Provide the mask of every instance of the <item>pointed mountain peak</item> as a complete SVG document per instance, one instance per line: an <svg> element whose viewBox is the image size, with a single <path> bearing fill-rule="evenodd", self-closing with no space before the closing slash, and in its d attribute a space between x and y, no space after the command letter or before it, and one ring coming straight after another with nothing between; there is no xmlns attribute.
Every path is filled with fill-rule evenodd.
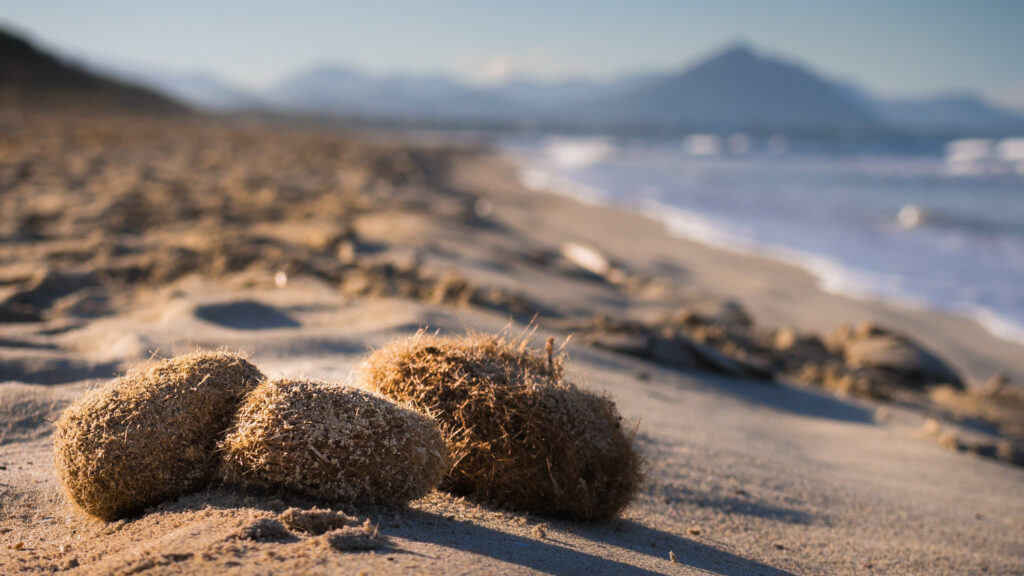
<svg viewBox="0 0 1024 576"><path fill-rule="evenodd" d="M742 42L737 42L713 54L709 59L710 61L721 60L756 60L760 58L757 53L749 44Z"/></svg>

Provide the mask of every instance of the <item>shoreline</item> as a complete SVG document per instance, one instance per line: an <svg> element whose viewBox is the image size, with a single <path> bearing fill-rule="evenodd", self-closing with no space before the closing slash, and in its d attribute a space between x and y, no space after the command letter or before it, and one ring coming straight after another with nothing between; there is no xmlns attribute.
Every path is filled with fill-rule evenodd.
<svg viewBox="0 0 1024 576"><path fill-rule="evenodd" d="M662 223L671 235L715 249L769 259L784 264L797 267L815 276L822 291L862 301L879 301L901 309L925 310L965 318L977 323L996 338L1024 346L1024 325L983 306L929 303L926 298L906 293L892 283L898 280L873 271L850 267L834 259L779 244L758 244L724 230L703 215L681 207L646 200L636 205L615 204L606 192L561 175L551 173L532 165L512 151L498 151L517 167L517 176L521 184L528 189L560 195L588 205L602 205L612 208L645 215Z"/></svg>
<svg viewBox="0 0 1024 576"><path fill-rule="evenodd" d="M734 267L744 267L748 261L756 261L755 269L779 267L771 276L783 289L806 293L801 276L807 277L823 301L838 299L843 322L875 321L906 333L931 345L941 354L949 356L966 372L972 382L983 383L996 373L1005 372L1013 382L1024 382L1024 360L1016 360L1014 352L1024 357L1024 334L1016 334L1016 325L1001 331L1013 333L1008 336L999 334L1000 330L978 318L988 311L973 313L939 309L909 298L903 300L866 294L862 296L827 287L828 280L817 266L833 265L831 261L787 249L767 247L706 240L706 235L689 233L673 224L671 217L615 205L602 198L601 192L581 184L546 174L542 178L530 173L533 169L510 154L498 151L499 162L507 163L518 185L526 191L553 196L574 203L587 210L607 210L625 217L639 217L662 229L665 241L682 243L687 254L709 252L700 256L700 260L713 259L715 252L731 256L725 260ZM771 306L752 306L754 315L774 326L794 326L799 329L820 331L836 327L817 321L809 321L806 315L773 302ZM935 335L933 327L948 327L950 335ZM953 337L953 333L965 333L972 344ZM745 304L756 296L746 293L740 300ZM863 317L857 318L857 307L863 307ZM711 292L715 291L715 285L705 285ZM984 350L988 344L995 352ZM1007 322L1001 318L996 317L997 322Z"/></svg>

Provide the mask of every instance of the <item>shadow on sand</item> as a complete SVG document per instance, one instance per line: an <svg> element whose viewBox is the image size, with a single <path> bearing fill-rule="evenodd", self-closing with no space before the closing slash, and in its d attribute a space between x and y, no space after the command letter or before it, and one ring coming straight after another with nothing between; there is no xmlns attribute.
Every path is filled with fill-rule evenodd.
<svg viewBox="0 0 1024 576"><path fill-rule="evenodd" d="M873 411L852 402L845 401L824 391L808 390L777 382L756 382L710 374L700 374L700 382L716 390L738 398L748 403L798 415L837 420L855 423L875 425Z"/></svg>
<svg viewBox="0 0 1024 576"><path fill-rule="evenodd" d="M789 573L756 561L746 559L710 546L630 521L614 524L591 525L562 522L551 523L556 528L568 529L585 538L648 556L664 563L664 570L656 571L616 560L587 553L556 541L519 536L468 522L451 519L421 511L409 510L408 519L416 525L433 524L435 528L427 530L415 529L398 534L403 538L443 546L484 556L542 572L558 574L628 574L649 575L670 572L676 568L669 559L669 551L674 552L679 565L726 576L762 574L769 575L785 575Z"/></svg>
<svg viewBox="0 0 1024 576"><path fill-rule="evenodd" d="M31 356L22 357L0 362L0 382L9 381L15 381L31 384L53 385L77 382L84 380L113 378L121 369L121 364L117 361L93 363L66 356L44 357L42 362Z"/></svg>
<svg viewBox="0 0 1024 576"><path fill-rule="evenodd" d="M722 576L761 575L787 575L792 573L681 536L646 526L631 520L622 520L593 524L546 519L556 538L558 532L566 532L599 544L599 548L608 550L608 555L625 552L623 561L592 554L551 538L527 537L444 515L412 508L345 510L379 523L383 515L400 521L401 527L384 527L384 536L396 538L382 548L378 552L422 555L402 547L401 540L431 544L470 553L545 573L598 575L611 574L653 575L677 572L682 567ZM226 487L218 487L184 496L158 508L174 511L243 508L256 508L277 514L291 506L303 508L331 504L288 494L268 494L256 498ZM274 541L291 541L288 536L270 535ZM634 554L646 557L645 566L638 565ZM677 565L670 561L669 551L675 554ZM128 519L129 523L141 516Z"/></svg>
<svg viewBox="0 0 1024 576"><path fill-rule="evenodd" d="M712 546L643 525L632 520L621 520L611 527L599 526L589 526L575 531L580 535L605 544L616 546L659 559L667 557L667 550L673 550L680 565L725 576L754 575L791 575L792 573L718 549Z"/></svg>
<svg viewBox="0 0 1024 576"><path fill-rule="evenodd" d="M196 316L205 321L225 327L240 330L257 330L300 327L302 325L282 311L268 305L253 301L240 301L220 304L212 304L199 307L196 311Z"/></svg>
<svg viewBox="0 0 1024 576"><path fill-rule="evenodd" d="M666 389L684 389L671 380L657 377L658 372L676 374L703 387L737 398L749 404L766 407L777 411L862 424L875 424L873 411L858 405L853 401L846 401L824 391L806 389L776 381L759 381L727 376L710 372L678 369L587 347L579 347L572 350L573 358L626 373L645 373L645 379L651 379L653 386L646 389L657 396L659 385Z"/></svg>

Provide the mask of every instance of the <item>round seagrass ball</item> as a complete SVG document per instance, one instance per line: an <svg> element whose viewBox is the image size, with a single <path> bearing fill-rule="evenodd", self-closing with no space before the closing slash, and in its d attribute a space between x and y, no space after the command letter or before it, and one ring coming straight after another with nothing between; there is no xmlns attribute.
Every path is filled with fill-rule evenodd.
<svg viewBox="0 0 1024 576"><path fill-rule="evenodd" d="M634 446L632 433L624 429L615 405L609 398L581 390L562 379L562 359L495 337L474 335L452 339L418 334L378 350L367 359L360 372L361 385L434 415L440 423L454 464L440 487L456 493L533 513L583 520L603 520L614 516L631 501L641 480L640 458Z"/></svg>
<svg viewBox="0 0 1024 576"><path fill-rule="evenodd" d="M73 501L90 514L109 521L199 488L209 481L216 469L216 444L230 424L234 411L247 391L257 385L263 378L259 370L242 357L218 352L196 352L146 364L100 387L91 390L65 410L57 422L54 436L55 466L65 491Z"/></svg>
<svg viewBox="0 0 1024 576"><path fill-rule="evenodd" d="M435 488L447 469L447 451L436 422L430 417L399 405L377 394L347 386L307 380L280 379L263 383L249 394L236 416L232 429L221 444L221 478L227 483L264 491L280 489L316 498L338 502L400 505L423 496Z"/></svg>

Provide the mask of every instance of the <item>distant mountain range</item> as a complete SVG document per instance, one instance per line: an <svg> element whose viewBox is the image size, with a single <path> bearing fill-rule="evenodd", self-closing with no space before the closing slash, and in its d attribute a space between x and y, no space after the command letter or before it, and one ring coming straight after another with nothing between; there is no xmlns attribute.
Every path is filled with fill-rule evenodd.
<svg viewBox="0 0 1024 576"><path fill-rule="evenodd" d="M494 86L475 86L445 75L374 74L343 66L319 66L289 77L263 91L249 91L233 87L208 74L176 73L149 67L92 63L83 64L92 74L42 53L11 34L0 32L0 91L37 92L43 85L64 90L83 88L129 102L175 106L153 90L197 108L217 112L247 110L336 116L374 120L476 124L614 130L801 132L834 133L892 132L941 135L995 135L1024 133L1024 116L992 106L977 95L962 94L899 100L877 98L850 84L832 80L797 64L761 54L743 45L732 46L677 72L629 75L605 81L582 79L546 82L519 77ZM148 86L151 92L134 85Z"/></svg>
<svg viewBox="0 0 1024 576"><path fill-rule="evenodd" d="M293 112L389 119L421 119L462 122L492 121L519 124L608 128L643 127L667 130L860 131L890 131L935 134L1015 134L1024 131L1024 116L992 106L976 95L963 94L912 100L878 99L853 86L828 79L797 64L762 55L745 46L737 44L674 73L635 74L606 81L583 79L547 82L518 77L495 86L476 87L447 76L377 75L339 66L320 66L287 78L261 93L243 93L223 88L214 100L188 88L182 76L173 87L168 82L154 83L196 105L215 109L260 107ZM234 100L222 97L230 92Z"/></svg>
<svg viewBox="0 0 1024 576"><path fill-rule="evenodd" d="M653 79L622 94L600 100L588 106L576 106L588 118L603 118L614 124L641 124L655 126L674 126L707 130L747 130L751 129L784 130L834 130L874 128L881 122L870 110L847 99L828 82L799 66L760 56L745 46L734 46L681 72Z"/></svg>
<svg viewBox="0 0 1024 576"><path fill-rule="evenodd" d="M223 112L247 108L257 108L265 106L263 100L243 89L231 87L212 74L193 72L181 73L163 68L123 63L100 63L86 62L82 64L90 72L133 84L145 86L199 109L211 112Z"/></svg>
<svg viewBox="0 0 1024 576"><path fill-rule="evenodd" d="M155 91L97 75L53 56L37 48L33 44L14 34L0 29L0 103L24 107L36 107L55 106L81 108L105 108L154 112L182 112L185 107Z"/></svg>
<svg viewBox="0 0 1024 576"><path fill-rule="evenodd" d="M1024 117L992 106L978 96L971 94L956 94L922 99L876 101L874 109L877 115L885 121L904 128L919 132L975 131L981 133L1011 133L1018 134L1024 131Z"/></svg>

